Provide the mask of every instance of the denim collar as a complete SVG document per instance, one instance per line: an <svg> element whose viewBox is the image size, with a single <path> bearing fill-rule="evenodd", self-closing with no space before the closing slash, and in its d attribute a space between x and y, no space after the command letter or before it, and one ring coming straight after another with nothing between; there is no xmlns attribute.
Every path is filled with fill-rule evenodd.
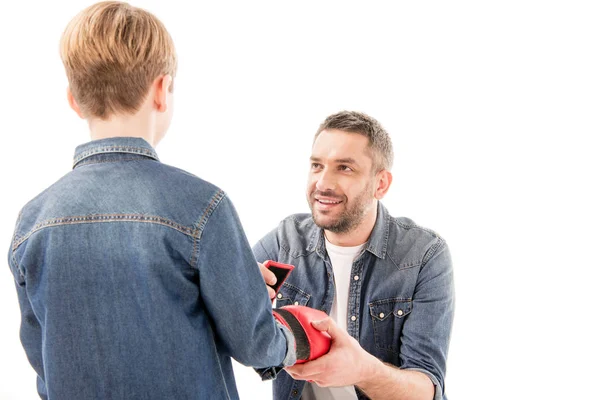
<svg viewBox="0 0 600 400"><path fill-rule="evenodd" d="M384 260L386 253L389 234L390 216L387 210L380 201L378 201L377 216L375 224L370 236L365 250L368 251L379 258ZM310 252L315 251L321 258L325 259L326 252L324 230L313 223L313 231L310 235L311 239L307 248Z"/></svg>
<svg viewBox="0 0 600 400"><path fill-rule="evenodd" d="M152 146L145 139L134 137L114 137L104 139L96 140L80 145L76 148L73 163L73 168L75 168L84 160L97 154L118 153L123 153L134 154L151 158L159 162L158 156Z"/></svg>

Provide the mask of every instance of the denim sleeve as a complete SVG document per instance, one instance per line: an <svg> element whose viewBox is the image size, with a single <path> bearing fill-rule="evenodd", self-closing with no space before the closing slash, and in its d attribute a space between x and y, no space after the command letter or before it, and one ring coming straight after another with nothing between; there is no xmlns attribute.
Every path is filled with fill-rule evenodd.
<svg viewBox="0 0 600 400"><path fill-rule="evenodd" d="M413 307L405 322L402 333L400 355L400 368L419 371L429 376L435 387L435 400L442 400L444 392L444 380L449 343L454 311L454 290L452 264L449 251L444 242L439 241L432 246L438 246L431 257L424 263L419 274L413 298Z"/></svg>
<svg viewBox="0 0 600 400"><path fill-rule="evenodd" d="M256 260L262 263L267 260L279 261L277 259L279 252L279 246L276 234L277 230L276 229L266 235L260 240L256 243L252 249L254 253Z"/></svg>
<svg viewBox="0 0 600 400"><path fill-rule="evenodd" d="M8 260L15 282L16 288L21 314L20 337L24 350L31 365L41 380L44 381L44 376L42 352L42 335L41 326L32 308L27 292L26 281L17 263L12 247L12 243L9 252ZM46 398L44 393L40 389L39 394L42 399Z"/></svg>
<svg viewBox="0 0 600 400"><path fill-rule="evenodd" d="M223 197L206 221L195 252L197 259L196 265L199 271L199 282L202 301L212 320L220 345L224 347L229 355L244 365L259 368L272 368L293 364L295 360L294 342L289 343L290 337L282 326L277 325L272 315L272 306L261 274L233 205L227 197Z"/></svg>

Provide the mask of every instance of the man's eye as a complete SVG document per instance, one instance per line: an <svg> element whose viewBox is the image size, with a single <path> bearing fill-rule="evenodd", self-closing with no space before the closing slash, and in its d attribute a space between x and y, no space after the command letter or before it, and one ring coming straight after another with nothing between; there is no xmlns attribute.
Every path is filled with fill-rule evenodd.
<svg viewBox="0 0 600 400"><path fill-rule="evenodd" d="M312 169L316 169L320 168L320 164L316 163L311 163L311 167Z"/></svg>
<svg viewBox="0 0 600 400"><path fill-rule="evenodd" d="M345 165L340 165L339 168L342 171L349 172L353 171L352 168L349 167Z"/></svg>

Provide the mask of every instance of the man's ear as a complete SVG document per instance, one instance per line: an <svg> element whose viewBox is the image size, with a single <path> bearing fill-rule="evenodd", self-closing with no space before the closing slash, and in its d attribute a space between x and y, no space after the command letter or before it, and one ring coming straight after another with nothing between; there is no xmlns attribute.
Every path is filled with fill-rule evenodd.
<svg viewBox="0 0 600 400"><path fill-rule="evenodd" d="M69 87L68 86L67 91L67 97L69 105L76 113L80 118L85 119L85 118L80 109Z"/></svg>
<svg viewBox="0 0 600 400"><path fill-rule="evenodd" d="M375 198L380 201L385 195L388 191L392 182L393 178L391 172L387 170L383 170L378 172L376 176L376 187Z"/></svg>
<svg viewBox="0 0 600 400"><path fill-rule="evenodd" d="M156 79L153 84L155 89L154 92L154 103L156 107L159 112L165 112L167 109L167 94L171 91L173 79L171 75L164 75L157 78Z"/></svg>

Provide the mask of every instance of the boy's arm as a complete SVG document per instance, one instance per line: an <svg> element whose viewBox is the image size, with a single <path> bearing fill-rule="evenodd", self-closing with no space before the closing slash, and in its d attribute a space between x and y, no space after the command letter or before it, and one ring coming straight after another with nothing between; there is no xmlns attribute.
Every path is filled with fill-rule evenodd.
<svg viewBox="0 0 600 400"><path fill-rule="evenodd" d="M31 365L42 381L44 380L44 376L42 350L42 337L41 326L33 310L28 296L25 278L19 267L14 254L12 243L9 251L8 260L15 282L16 288L21 314L20 338L26 354ZM44 393L39 393L42 398L46 398Z"/></svg>
<svg viewBox="0 0 600 400"><path fill-rule="evenodd" d="M242 364L259 368L292 365L295 361L294 343L291 334L273 320L271 303L260 271L233 205L228 198L223 195L207 213L200 222L203 229L196 246L194 266L199 269L199 283L202 300L213 322L217 339L230 355Z"/></svg>

